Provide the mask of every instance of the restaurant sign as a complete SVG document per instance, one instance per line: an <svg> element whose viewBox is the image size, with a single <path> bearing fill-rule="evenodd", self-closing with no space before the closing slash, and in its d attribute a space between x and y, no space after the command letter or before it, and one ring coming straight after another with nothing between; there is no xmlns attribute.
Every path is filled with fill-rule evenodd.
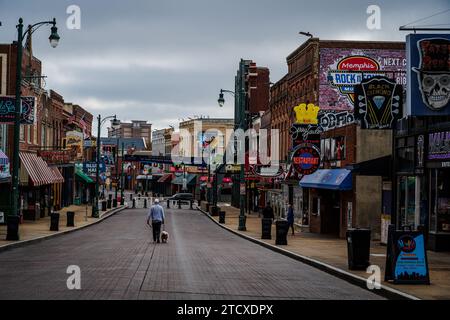
<svg viewBox="0 0 450 320"><path fill-rule="evenodd" d="M320 165L320 149L314 144L306 143L301 144L293 151L291 161L293 167L297 172L298 174L305 175L309 175L317 171Z"/></svg>
<svg viewBox="0 0 450 320"><path fill-rule="evenodd" d="M38 151L38 156L39 156L45 160L48 164L61 164L68 163L72 162L76 160L77 154L76 150L72 149L68 149L70 150L42 150Z"/></svg>

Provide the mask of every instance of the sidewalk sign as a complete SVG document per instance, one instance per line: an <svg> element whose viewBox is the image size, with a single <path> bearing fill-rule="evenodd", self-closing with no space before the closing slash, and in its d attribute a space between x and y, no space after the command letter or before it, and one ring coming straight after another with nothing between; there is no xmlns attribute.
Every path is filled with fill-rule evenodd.
<svg viewBox="0 0 450 320"><path fill-rule="evenodd" d="M425 247L424 235L422 231L416 231L406 230L402 231L398 230L394 231L390 227L389 239L385 278L387 280L393 280L395 284L430 284L428 263L427 258L427 253Z"/></svg>

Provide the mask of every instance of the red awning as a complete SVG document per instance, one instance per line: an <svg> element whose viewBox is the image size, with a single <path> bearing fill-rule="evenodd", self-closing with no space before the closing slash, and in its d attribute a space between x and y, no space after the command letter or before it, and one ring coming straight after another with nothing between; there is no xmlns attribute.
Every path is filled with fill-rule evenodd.
<svg viewBox="0 0 450 320"><path fill-rule="evenodd" d="M60 173L57 176L57 173L53 171L41 157L37 156L37 154L28 152L20 152L19 155L20 159L34 186L40 186L55 183L59 183L62 178L62 183L64 180Z"/></svg>
<svg viewBox="0 0 450 320"><path fill-rule="evenodd" d="M52 172L54 179L53 178L53 183L64 183L64 178L59 170L56 166L51 166L53 167L49 167Z"/></svg>
<svg viewBox="0 0 450 320"><path fill-rule="evenodd" d="M169 174L165 174L160 178L159 178L157 182L160 183L170 182L172 179L172 175L170 172Z"/></svg>

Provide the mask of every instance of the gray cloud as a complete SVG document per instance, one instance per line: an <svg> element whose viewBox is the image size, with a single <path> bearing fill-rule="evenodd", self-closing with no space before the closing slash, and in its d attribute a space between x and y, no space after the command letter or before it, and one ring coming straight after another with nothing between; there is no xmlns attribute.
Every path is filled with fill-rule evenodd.
<svg viewBox="0 0 450 320"><path fill-rule="evenodd" d="M56 17L61 38L60 46L56 49L50 48L47 41L49 29L44 27L34 34L34 54L43 61L43 69L47 77L47 88L51 88L62 94L66 100L81 104L94 114L108 115L114 111L123 119L145 119L159 128L176 123L178 119L200 114L215 117L231 117L233 112L233 102L228 100L225 108L220 109L216 102L219 88L234 88L234 78L240 57L252 59L260 65L269 67L271 71L271 81L275 82L287 72L285 57L305 40L297 31L308 31L323 39L404 40L405 33L398 31L398 26L448 8L446 0L377 1L382 11L382 31L369 31L366 27L366 7L374 2L367 0L360 1L242 0L219 1L215 0L101 1L0 0L0 43L11 42L15 37L15 26L19 17L23 17L26 24ZM67 16L66 7L75 3L81 7L81 30L69 30L65 27ZM449 15L433 19L433 23L447 23Z"/></svg>

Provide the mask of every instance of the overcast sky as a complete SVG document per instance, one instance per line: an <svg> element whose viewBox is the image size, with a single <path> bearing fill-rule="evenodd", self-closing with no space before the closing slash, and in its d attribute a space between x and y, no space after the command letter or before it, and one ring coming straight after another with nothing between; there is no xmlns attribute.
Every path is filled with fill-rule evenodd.
<svg viewBox="0 0 450 320"><path fill-rule="evenodd" d="M233 89L235 75L240 58L253 59L258 65L270 67L271 82L276 82L287 72L286 57L306 39L297 32L308 31L321 39L360 40L404 40L406 33L398 31L399 26L450 8L448 0L373 1L359 0L348 1L258 0L150 0L146 1L90 0L69 1L57 0L0 0L0 43L9 43L17 37L15 27L19 17L23 17L25 25L56 17L61 41L55 50L48 45L49 27L43 27L33 34L34 55L42 60L47 89L52 89L63 95L66 101L79 104L95 115L107 116L116 113L121 120L147 119L156 129L178 124L178 119L201 115L213 117L233 117L233 99L229 96L224 108L218 108L217 99L220 88ZM371 3L381 7L381 30L370 31L366 28L367 8ZM70 30L66 28L67 7L74 4L81 8L81 30ZM418 24L433 24L448 23L450 14L446 13Z"/></svg>

